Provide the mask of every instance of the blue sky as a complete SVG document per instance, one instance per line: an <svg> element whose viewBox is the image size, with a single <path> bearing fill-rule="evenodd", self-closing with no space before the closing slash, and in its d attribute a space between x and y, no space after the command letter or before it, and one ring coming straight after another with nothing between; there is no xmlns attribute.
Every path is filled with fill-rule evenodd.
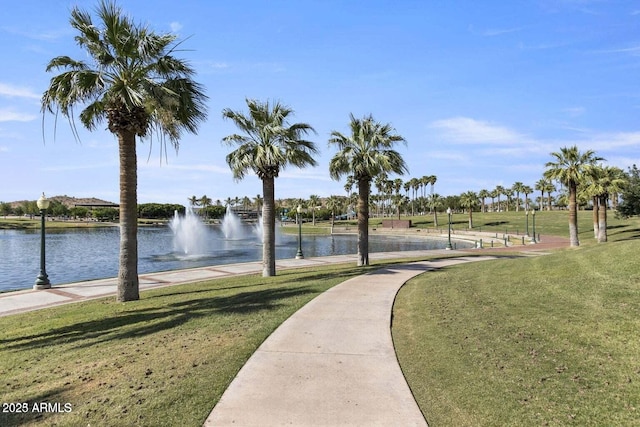
<svg viewBox="0 0 640 427"><path fill-rule="evenodd" d="M224 159L230 148L220 143L223 137L236 131L232 124L221 119L222 108L245 109L245 98L279 100L295 109L294 121L310 123L318 133L311 138L321 151L316 168L287 168L276 181L276 198L345 195L344 182L330 181L327 164L336 151L326 143L332 130L347 132L350 112L359 118L370 113L380 122L390 123L408 142L398 148L409 165L409 177L437 175L435 191L444 196L511 185L518 180L532 187L542 174L550 152L575 144L582 150L593 149L611 165L625 168L640 161L640 3L633 1L545 0L535 1L348 1L344 0L288 1L120 0L123 10L159 32L177 32L187 50L178 56L189 60L197 71L196 79L207 88L209 117L197 135L185 135L177 155L170 149L167 162L161 161L157 144L139 143L138 202L187 203L187 197L206 195L214 200L261 194L261 181L253 174L235 183ZM0 201L36 199L43 190L47 195L92 196L118 202L118 171L117 140L106 130L80 131L81 143L75 141L64 118L59 119L55 139L52 117L45 119L44 136L39 101L52 75L45 72L47 61L61 54L84 60L86 55L74 43L74 32L67 21L74 4L92 11L97 1L27 0L23 2L4 2L0 26L0 50L3 56L0 79Z"/></svg>

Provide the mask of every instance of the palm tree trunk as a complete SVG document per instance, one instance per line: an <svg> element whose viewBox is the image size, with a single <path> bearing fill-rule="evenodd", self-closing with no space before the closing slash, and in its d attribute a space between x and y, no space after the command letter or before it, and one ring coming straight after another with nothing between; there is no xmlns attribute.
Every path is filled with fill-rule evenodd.
<svg viewBox="0 0 640 427"><path fill-rule="evenodd" d="M571 247L575 247L579 246L578 232L577 215L577 186L574 181L570 181L568 186L569 188L569 223L570 245Z"/></svg>
<svg viewBox="0 0 640 427"><path fill-rule="evenodd" d="M603 195L599 197L600 202L598 222L598 234L597 239L598 243L607 242L608 238L607 233L607 199L608 199L607 195Z"/></svg>
<svg viewBox="0 0 640 427"><path fill-rule="evenodd" d="M599 217L599 197L597 196L593 196L592 199L593 208L592 213L593 226L594 234L594 238L598 239L599 237L599 223L598 225Z"/></svg>
<svg viewBox="0 0 640 427"><path fill-rule="evenodd" d="M473 223L472 212L472 208L469 208L469 229L473 229Z"/></svg>
<svg viewBox="0 0 640 427"><path fill-rule="evenodd" d="M125 131L118 134L120 171L120 205L119 209L120 237L119 267L117 293L117 301L121 302L139 300L138 258L137 243L137 162L135 133Z"/></svg>
<svg viewBox="0 0 640 427"><path fill-rule="evenodd" d="M275 253L275 221L274 178L263 178L263 277L270 277L276 275Z"/></svg>
<svg viewBox="0 0 640 427"><path fill-rule="evenodd" d="M369 203L370 181L364 179L358 180L358 216L357 220L358 224L358 257L357 266L365 266L369 265L368 242L368 223Z"/></svg>

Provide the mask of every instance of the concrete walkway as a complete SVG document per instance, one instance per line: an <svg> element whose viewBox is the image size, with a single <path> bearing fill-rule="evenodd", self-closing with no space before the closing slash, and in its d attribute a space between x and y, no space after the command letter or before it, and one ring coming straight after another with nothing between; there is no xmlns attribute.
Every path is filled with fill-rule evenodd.
<svg viewBox="0 0 640 427"><path fill-rule="evenodd" d="M427 426L426 422L412 395L397 361L391 335L391 316L394 299L401 286L409 279L423 272L459 263L485 260L493 257L461 257L427 262L421 262L395 266L347 280L316 297L282 324L257 350L239 372L205 422L205 426L279 426L284 425L307 426Z"/></svg>
<svg viewBox="0 0 640 427"><path fill-rule="evenodd" d="M55 277L50 277L53 283L52 288L47 290L36 290L30 289L10 292L0 293L0 317L13 314L92 299L115 295L117 288L117 278L113 278L72 283L60 285L55 284ZM241 263L143 274L139 274L139 287L141 292L151 289L206 280L219 279L236 275L262 273L262 262ZM338 255L333 256L309 258L300 260L292 259L276 260L277 270L293 268L312 267L331 264L350 263L356 264L357 255ZM432 256L442 254L451 255L451 251L437 250L413 251L370 253L370 260L378 260Z"/></svg>

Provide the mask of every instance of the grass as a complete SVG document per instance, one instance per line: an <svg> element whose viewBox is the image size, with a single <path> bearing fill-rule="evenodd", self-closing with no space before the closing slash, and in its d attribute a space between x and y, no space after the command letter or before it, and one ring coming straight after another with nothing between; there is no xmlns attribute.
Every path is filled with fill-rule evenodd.
<svg viewBox="0 0 640 427"><path fill-rule="evenodd" d="M640 266L635 262L640 246L640 240L628 240L637 234L638 220L632 220L612 233L613 242L559 251L548 256L490 261L457 266L420 276L410 281L398 294L394 308L393 336L399 360L418 403L431 426L532 425L635 425L640 417L640 342L637 335L640 328Z"/></svg>
<svg viewBox="0 0 640 427"><path fill-rule="evenodd" d="M13 229L17 230L32 229L40 229L41 221L39 217L35 219L23 218L17 218L0 218L0 229ZM55 228L86 228L109 227L117 224L105 222L91 221L67 221L47 220L46 225L46 229Z"/></svg>
<svg viewBox="0 0 640 427"><path fill-rule="evenodd" d="M115 302L113 298L90 301L0 318L0 403L28 402L30 407L37 402L71 403L71 413L34 413L20 414L0 413L0 425L125 425L148 426L201 425L236 373L265 338L290 315L318 294L348 278L377 267L356 269L351 264L312 269L282 271L275 277L244 276L160 289L143 293L141 300L124 304Z"/></svg>
<svg viewBox="0 0 640 427"><path fill-rule="evenodd" d="M430 425L529 425L533 424L618 425L632 424L638 417L640 393L639 328L640 268L633 263L638 250L638 221L611 221L611 242L604 245L591 244L590 213L580 212L582 246L576 250L564 250L548 256L472 263L422 275L402 289L395 304L393 333L402 367ZM0 318L0 403L29 402L71 403L71 413L0 413L0 426L23 425L201 425L241 366L268 335L301 306L325 290L353 276L380 266L357 270L351 265L280 271L277 277L265 279L257 276L228 278L144 292L140 301L120 304L109 298ZM519 227L522 212L473 215L482 227ZM566 233L566 212L540 213L542 227Z"/></svg>

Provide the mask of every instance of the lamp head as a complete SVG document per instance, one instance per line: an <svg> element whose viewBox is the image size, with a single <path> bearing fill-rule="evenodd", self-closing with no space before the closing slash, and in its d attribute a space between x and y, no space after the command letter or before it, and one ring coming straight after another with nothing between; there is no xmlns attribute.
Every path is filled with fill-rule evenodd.
<svg viewBox="0 0 640 427"><path fill-rule="evenodd" d="M50 204L50 200L46 198L44 192L43 192L41 197L36 201L37 207L41 210L47 210Z"/></svg>
<svg viewBox="0 0 640 427"><path fill-rule="evenodd" d="M302 209L301 205L298 205L296 210L299 215L302 211Z"/></svg>

